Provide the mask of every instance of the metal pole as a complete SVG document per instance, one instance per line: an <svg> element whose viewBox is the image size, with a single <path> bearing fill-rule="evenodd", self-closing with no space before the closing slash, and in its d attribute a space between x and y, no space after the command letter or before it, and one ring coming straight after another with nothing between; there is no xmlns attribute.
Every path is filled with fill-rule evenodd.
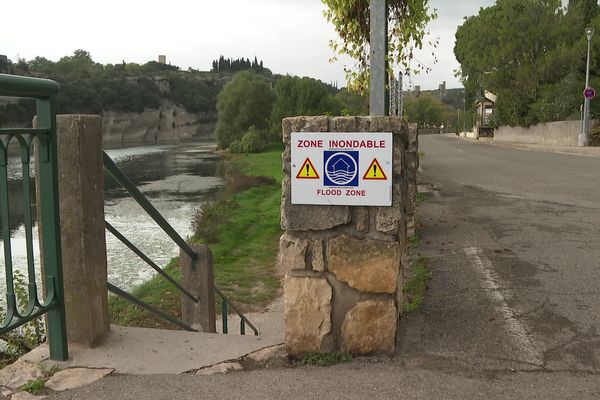
<svg viewBox="0 0 600 400"><path fill-rule="evenodd" d="M372 0L370 8L370 116L381 116L386 115L386 66L387 44L387 13L386 0Z"/></svg>
<svg viewBox="0 0 600 400"><path fill-rule="evenodd" d="M578 138L578 146L588 146L589 122L589 117L590 99L586 97L584 101L584 105L583 120L581 132ZM594 28L586 28L586 34L588 41L587 57L586 72L586 78L585 89L589 88L589 75L590 63L591 41L594 32Z"/></svg>
<svg viewBox="0 0 600 400"><path fill-rule="evenodd" d="M403 118L404 104L404 100L403 83L403 79L402 72L399 72L399 81L398 85L399 95L398 116Z"/></svg>

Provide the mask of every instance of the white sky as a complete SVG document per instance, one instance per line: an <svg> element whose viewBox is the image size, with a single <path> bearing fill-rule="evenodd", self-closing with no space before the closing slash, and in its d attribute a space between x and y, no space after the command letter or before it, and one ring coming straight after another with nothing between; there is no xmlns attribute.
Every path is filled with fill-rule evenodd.
<svg viewBox="0 0 600 400"><path fill-rule="evenodd" d="M55 61L77 49L89 51L96 62L107 63L133 62L142 63L157 59L158 54L165 54L169 62L184 69L190 67L201 70L210 70L212 61L222 55L232 58L243 57L253 59L255 55L275 73L314 77L330 83L337 81L340 87L345 85L342 60L330 65L328 60L333 54L328 45L329 40L337 38L335 32L322 15L323 6L320 0L162 0L104 0L97 2L87 2L80 0L4 0L0 8L0 54L4 54L14 61L20 56L29 60L39 55ZM458 66L453 54L454 34L464 16L476 14L480 7L492 5L495 0L430 0L430 6L438 10L439 18L430 25L431 37L440 39L436 51L439 61L434 65L430 49L425 49L418 57L421 62L434 67L432 73L415 76L404 85L421 85L421 89L432 89L445 80L449 88L461 86L454 73Z"/></svg>

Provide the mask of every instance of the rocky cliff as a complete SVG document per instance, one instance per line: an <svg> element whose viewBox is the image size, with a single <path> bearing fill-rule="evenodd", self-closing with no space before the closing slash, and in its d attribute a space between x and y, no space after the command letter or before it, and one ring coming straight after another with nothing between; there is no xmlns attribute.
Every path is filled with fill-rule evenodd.
<svg viewBox="0 0 600 400"><path fill-rule="evenodd" d="M141 113L107 111L102 114L103 134L103 142L112 144L140 142L153 143L168 142L188 140L197 137L212 137L217 118L216 112L198 113L190 113L186 109L171 102L164 100L158 109L146 109Z"/></svg>

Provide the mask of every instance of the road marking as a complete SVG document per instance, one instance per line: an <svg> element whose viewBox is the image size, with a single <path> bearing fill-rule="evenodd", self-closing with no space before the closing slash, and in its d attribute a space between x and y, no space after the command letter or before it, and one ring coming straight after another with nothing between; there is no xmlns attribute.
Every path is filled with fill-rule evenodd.
<svg viewBox="0 0 600 400"><path fill-rule="evenodd" d="M482 248L472 247L468 247L463 250L467 256L471 258L473 264L483 277L482 286L487 296L495 303L494 305L497 310L502 316L509 332L517 347L522 351L526 362L541 366L543 363L541 355L535 348L524 324L517 319L513 311L509 306L506 300L509 294L507 289L501 289L505 286L501 278L494 273L491 262L483 253Z"/></svg>

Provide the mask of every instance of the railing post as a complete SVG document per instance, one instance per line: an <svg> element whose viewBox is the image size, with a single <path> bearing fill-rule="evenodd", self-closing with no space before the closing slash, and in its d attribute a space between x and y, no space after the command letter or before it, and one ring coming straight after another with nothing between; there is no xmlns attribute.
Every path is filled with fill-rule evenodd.
<svg viewBox="0 0 600 400"><path fill-rule="evenodd" d="M58 187L58 195L60 211L60 238L62 242L62 255L67 334L68 342L94 347L99 341L109 330L109 323L107 295L107 264L104 219L104 176L102 160L102 130L100 117L92 115L58 115L57 120ZM41 220L43 230L55 228L49 228L46 220ZM45 185L43 175L37 187ZM44 242L42 248L43 254L48 251Z"/></svg>
<svg viewBox="0 0 600 400"><path fill-rule="evenodd" d="M189 245L198 257L194 260L183 250L180 251L180 260L181 282L184 288L188 291L199 300L197 304L187 296L181 294L182 321L187 324L202 332L216 333L215 310L215 294L212 253L207 245Z"/></svg>

